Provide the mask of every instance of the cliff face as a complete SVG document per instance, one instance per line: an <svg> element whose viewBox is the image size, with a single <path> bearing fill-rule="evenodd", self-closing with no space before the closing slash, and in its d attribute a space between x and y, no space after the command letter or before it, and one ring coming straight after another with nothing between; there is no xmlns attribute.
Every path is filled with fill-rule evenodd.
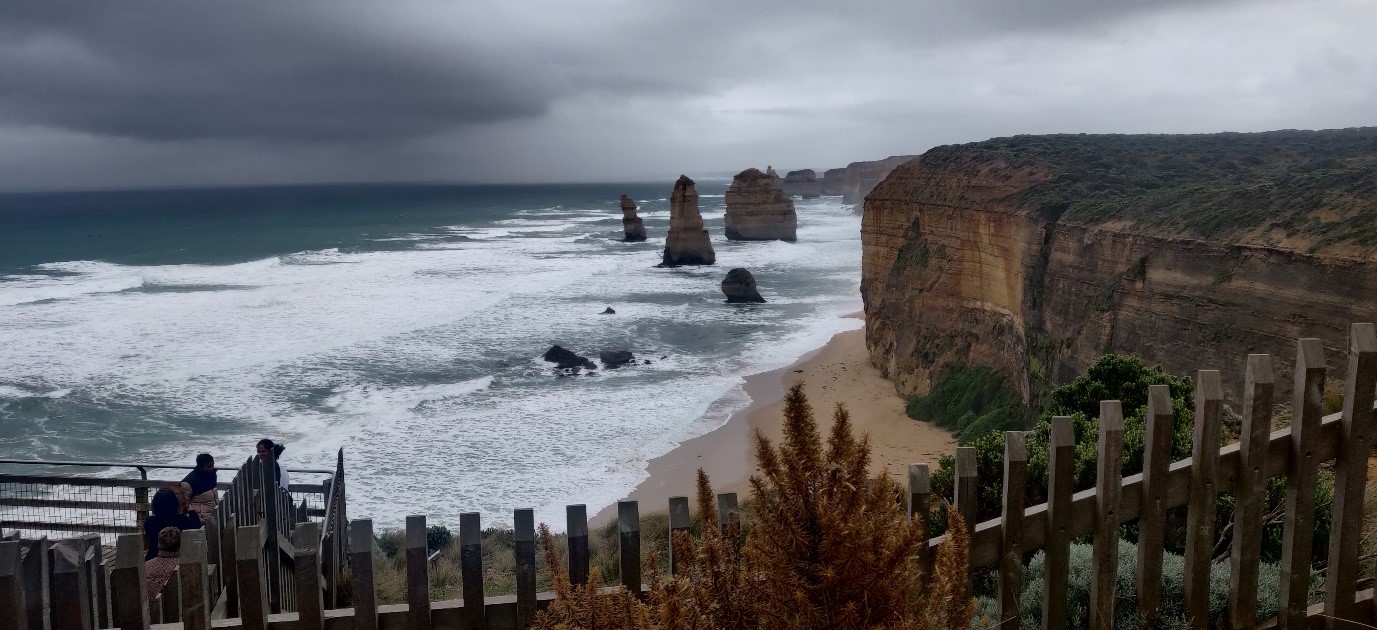
<svg viewBox="0 0 1377 630"><path fill-rule="evenodd" d="M841 195L844 189L847 170L846 168L836 168L825 171L821 184L821 194L830 196Z"/></svg>
<svg viewBox="0 0 1377 630"><path fill-rule="evenodd" d="M1325 343L1331 368L1342 366L1349 323L1372 320L1377 311L1377 128L1339 131L1201 136L1075 136L1023 137L936 149L894 170L867 198L862 226L863 256L862 289L871 359L904 395L924 393L945 370L986 364L1003 373L1026 400L1075 376L1106 351L1135 354L1180 375L1199 369L1222 369L1231 397L1241 392L1242 364L1248 353L1270 353L1276 366L1279 395L1288 397L1297 337L1320 337Z"/></svg>
<svg viewBox="0 0 1377 630"><path fill-rule="evenodd" d="M777 177L771 177L757 169L750 167L735 176L725 195L726 212L724 217L726 237L731 240L779 240L792 241L796 240L797 218L793 202L783 190Z"/></svg>
<svg viewBox="0 0 1377 630"><path fill-rule="evenodd" d="M815 171L811 169L801 169L786 173L783 183L784 192L788 195L795 195L805 198L814 198L821 195L821 182L817 179Z"/></svg>
<svg viewBox="0 0 1377 630"><path fill-rule="evenodd" d="M841 191L844 203L861 204L872 189L897 167L917 156L907 155L905 156L892 156L883 160L852 162L846 168Z"/></svg>

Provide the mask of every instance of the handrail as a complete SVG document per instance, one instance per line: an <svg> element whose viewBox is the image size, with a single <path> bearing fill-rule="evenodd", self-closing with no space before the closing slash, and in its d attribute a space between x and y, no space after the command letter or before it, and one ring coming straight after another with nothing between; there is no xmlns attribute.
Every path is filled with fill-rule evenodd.
<svg viewBox="0 0 1377 630"><path fill-rule="evenodd" d="M0 464L41 465L67 466L104 467L110 468L117 467L140 469L146 468L163 469L177 469L190 470L195 466L184 464L157 464L126 462L95 462L73 461L28 460L14 459L0 459ZM330 474L335 471L331 469L285 468L289 472L313 474ZM237 468L217 468L216 471L237 471Z"/></svg>

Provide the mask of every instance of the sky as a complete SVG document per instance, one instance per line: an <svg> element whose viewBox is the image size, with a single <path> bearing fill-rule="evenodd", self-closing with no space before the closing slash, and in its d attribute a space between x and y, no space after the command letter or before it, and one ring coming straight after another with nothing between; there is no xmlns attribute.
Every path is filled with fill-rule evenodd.
<svg viewBox="0 0 1377 630"><path fill-rule="evenodd" d="M7 0L0 4L0 191L329 182L428 181L501 182L641 181L764 166L822 169L992 137L1028 133L1183 133L1377 125L1377 0L858 0L854 1L594 0L455 1L255 0L220 2Z"/></svg>

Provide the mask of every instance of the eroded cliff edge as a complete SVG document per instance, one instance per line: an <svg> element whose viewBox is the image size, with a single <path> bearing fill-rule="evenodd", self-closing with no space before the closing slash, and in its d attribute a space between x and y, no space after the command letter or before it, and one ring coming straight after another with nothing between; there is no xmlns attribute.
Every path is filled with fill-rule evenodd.
<svg viewBox="0 0 1377 630"><path fill-rule="evenodd" d="M1136 354L1177 374L1220 368L1234 397L1241 388L1243 361L1248 353L1270 353L1276 363L1279 401L1288 401L1296 338L1311 336L1324 340L1331 368L1342 366L1348 323L1377 319L1377 127L1331 131L1173 136L1023 136L934 149L898 167L866 197L862 229L863 253L862 290L872 362L906 395L923 393L948 370L985 365L997 369L1028 401L1044 388L1071 379L1105 351Z"/></svg>

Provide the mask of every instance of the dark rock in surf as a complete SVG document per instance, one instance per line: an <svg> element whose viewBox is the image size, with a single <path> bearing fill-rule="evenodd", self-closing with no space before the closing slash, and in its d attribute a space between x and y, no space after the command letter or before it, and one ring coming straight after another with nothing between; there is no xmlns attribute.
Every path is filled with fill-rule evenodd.
<svg viewBox="0 0 1377 630"><path fill-rule="evenodd" d="M542 357L544 361L555 363L557 369L565 370L579 368L585 368L591 370L596 369L597 365L590 360L558 345L553 345Z"/></svg>
<svg viewBox="0 0 1377 630"><path fill-rule="evenodd" d="M721 284L721 288L727 299L727 303L763 303L767 301L759 294L755 280L750 272L743 268L735 268L730 270Z"/></svg>
<svg viewBox="0 0 1377 630"><path fill-rule="evenodd" d="M622 350L602 350L599 354L599 358L605 368L610 369L614 369L635 361L635 357L630 351Z"/></svg>
<svg viewBox="0 0 1377 630"><path fill-rule="evenodd" d="M613 308L609 307L607 307L604 311L600 313L605 315L610 314L616 314L616 312Z"/></svg>

